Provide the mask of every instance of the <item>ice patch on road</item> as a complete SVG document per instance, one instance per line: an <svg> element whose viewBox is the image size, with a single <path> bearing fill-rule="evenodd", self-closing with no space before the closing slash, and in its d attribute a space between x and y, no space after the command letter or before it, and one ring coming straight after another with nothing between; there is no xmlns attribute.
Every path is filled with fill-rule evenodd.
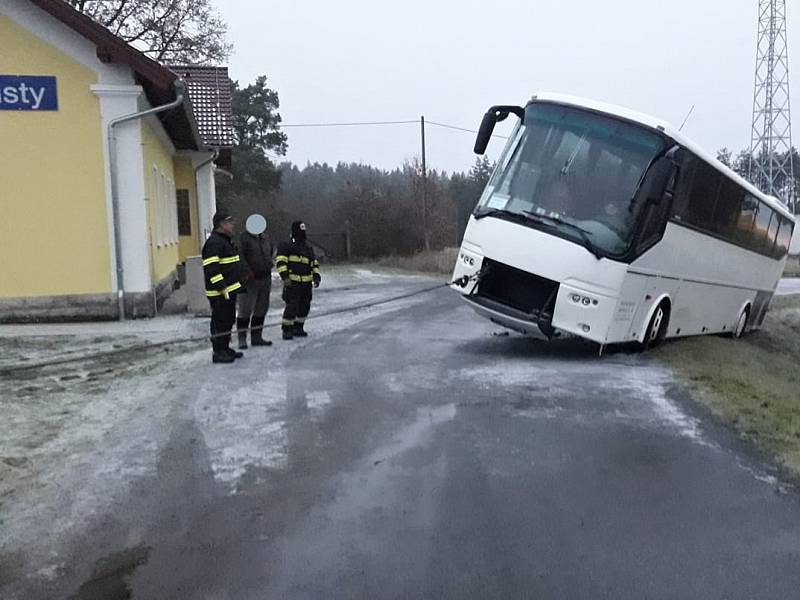
<svg viewBox="0 0 800 600"><path fill-rule="evenodd" d="M48 581L51 581L57 578L66 566L64 562L59 562L50 564L39 569L35 573L35 577Z"/></svg>
<svg viewBox="0 0 800 600"><path fill-rule="evenodd" d="M286 426L283 416L286 394L285 382L273 380L267 385L255 387L243 387L228 395L205 394L208 399L195 405L195 419L203 433L215 479L229 485L232 489L250 466L275 469L285 467L287 459L287 439Z"/></svg>
<svg viewBox="0 0 800 600"><path fill-rule="evenodd" d="M498 386L513 386L537 384L541 383L554 386L563 378L563 368L559 370L554 368L543 367L532 362L507 360L500 363L491 364L475 369L465 369L459 372L459 376L474 380L477 385L484 388Z"/></svg>
<svg viewBox="0 0 800 600"><path fill-rule="evenodd" d="M555 363L551 361L516 359L508 359L485 365L477 369L466 369L459 371L457 376L474 382L476 387L486 389L494 387L515 388L515 392L523 401L509 404L516 414L532 418L551 418L570 415L574 419L585 421L588 413L599 410L608 419L669 428L680 435L705 444L698 420L686 414L668 396L667 391L672 384L672 376L666 369L649 365L627 364L625 360L611 368L609 362L581 361ZM602 393L597 402L578 406L571 401L586 394L587 388ZM537 399L537 405L521 407L525 399Z"/></svg>
<svg viewBox="0 0 800 600"><path fill-rule="evenodd" d="M658 422L673 427L682 435L696 441L702 441L702 437L698 419L686 415L677 405L668 398L666 393L667 387L671 382L671 377L668 372L658 369L638 367L625 370L626 376L624 381L618 382L612 380L611 384L618 388L635 392L640 397L649 401L654 411Z"/></svg>
<svg viewBox="0 0 800 600"><path fill-rule="evenodd" d="M322 411L331 401L330 394L326 391L315 391L306 393L306 404L309 410L316 412Z"/></svg>
<svg viewBox="0 0 800 600"><path fill-rule="evenodd" d="M383 273L362 268L357 268L352 271L356 276L361 278L376 279L380 279L393 278L397 276L387 273Z"/></svg>

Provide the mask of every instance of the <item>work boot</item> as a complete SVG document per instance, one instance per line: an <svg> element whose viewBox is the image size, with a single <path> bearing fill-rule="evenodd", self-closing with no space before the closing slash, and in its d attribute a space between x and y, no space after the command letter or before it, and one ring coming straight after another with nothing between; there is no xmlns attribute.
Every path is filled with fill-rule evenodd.
<svg viewBox="0 0 800 600"><path fill-rule="evenodd" d="M304 324L300 323L301 324L295 324L293 335L296 337L307 337L308 333L304 330Z"/></svg>
<svg viewBox="0 0 800 600"><path fill-rule="evenodd" d="M253 317L251 324L251 342L252 346L272 346L272 341L263 339L263 329L264 317Z"/></svg>
<svg viewBox="0 0 800 600"><path fill-rule="evenodd" d="M233 355L226 353L214 353L212 356L212 363L232 363L235 361L235 357Z"/></svg>
<svg viewBox="0 0 800 600"><path fill-rule="evenodd" d="M236 325L238 332L238 345L239 349L248 349L247 338L247 331L250 324L250 319L237 319Z"/></svg>
<svg viewBox="0 0 800 600"><path fill-rule="evenodd" d="M231 335L226 335L226 336L219 338L218 354L226 354L233 357L234 359L241 358L245 355L241 352L236 351L230 348Z"/></svg>
<svg viewBox="0 0 800 600"><path fill-rule="evenodd" d="M282 339L285 340L292 340L294 336L292 330L286 329L284 329L282 333Z"/></svg>
<svg viewBox="0 0 800 600"><path fill-rule="evenodd" d="M213 336L211 340L212 344L212 363L231 363L236 359L229 354L225 351L223 339L219 338L215 338Z"/></svg>
<svg viewBox="0 0 800 600"><path fill-rule="evenodd" d="M243 354L245 353L237 351L229 347L226 347L223 352L229 356L233 357L235 359L241 358L245 355Z"/></svg>

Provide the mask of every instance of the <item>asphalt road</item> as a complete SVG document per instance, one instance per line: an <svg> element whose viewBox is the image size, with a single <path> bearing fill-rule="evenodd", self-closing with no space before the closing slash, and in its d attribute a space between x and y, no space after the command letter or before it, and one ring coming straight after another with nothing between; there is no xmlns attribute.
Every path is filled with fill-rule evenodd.
<svg viewBox="0 0 800 600"><path fill-rule="evenodd" d="M126 488L58 539L56 567L11 573L14 598L134 599L503 598L698 598L711 599L800 598L800 494L775 476L774 469L692 405L665 370L645 356L618 352L598 358L596 347L574 341L550 345L504 334L472 313L448 290L327 329L311 320L309 339L251 352L234 366L209 365L205 354L175 375L175 386L151 401L169 407L150 433L133 420L116 434L149 436L156 440L152 467L131 478Z"/></svg>

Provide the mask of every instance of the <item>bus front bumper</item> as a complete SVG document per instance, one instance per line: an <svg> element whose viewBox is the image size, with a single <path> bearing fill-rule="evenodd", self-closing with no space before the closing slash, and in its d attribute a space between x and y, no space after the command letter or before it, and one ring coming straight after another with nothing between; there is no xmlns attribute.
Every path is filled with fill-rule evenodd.
<svg viewBox="0 0 800 600"><path fill-rule="evenodd" d="M478 296L468 296L462 295L462 297L477 314L499 325L537 339L548 340L559 336L560 332L553 331L549 324L553 315L541 314L531 315L490 299Z"/></svg>

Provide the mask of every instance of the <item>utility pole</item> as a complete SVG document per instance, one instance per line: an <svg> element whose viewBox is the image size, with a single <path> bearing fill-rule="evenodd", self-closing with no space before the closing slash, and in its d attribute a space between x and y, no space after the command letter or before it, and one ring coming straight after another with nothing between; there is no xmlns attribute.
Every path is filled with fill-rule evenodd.
<svg viewBox="0 0 800 600"><path fill-rule="evenodd" d="M793 170L787 40L785 0L759 0L758 34L749 171L749 179L763 192L777 197L796 213L798 209Z"/></svg>
<svg viewBox="0 0 800 600"><path fill-rule="evenodd" d="M425 119L423 115L420 117L421 133L421 155L422 177L422 219L423 225L424 247L425 251L430 251L430 240L428 226L427 193L427 179L426 156L425 129Z"/></svg>

